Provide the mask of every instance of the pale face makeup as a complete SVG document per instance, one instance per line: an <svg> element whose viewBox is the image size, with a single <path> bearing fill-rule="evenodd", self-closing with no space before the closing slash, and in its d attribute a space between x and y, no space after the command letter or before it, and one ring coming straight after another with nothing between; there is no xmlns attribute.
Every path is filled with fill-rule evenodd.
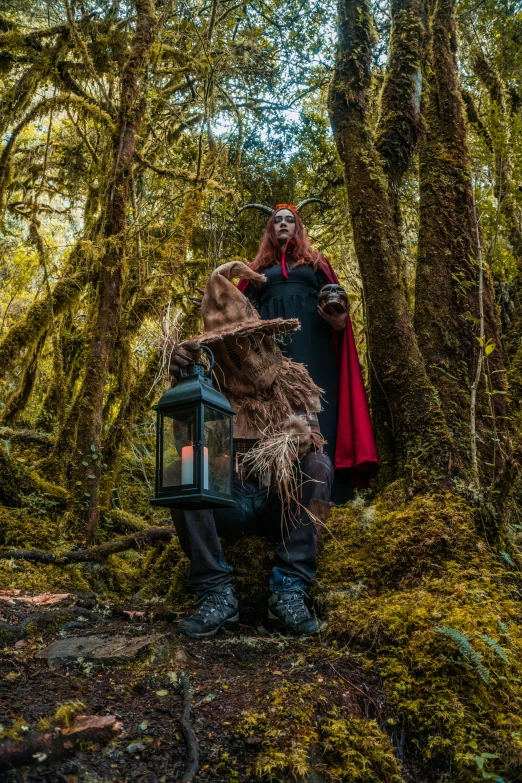
<svg viewBox="0 0 522 783"><path fill-rule="evenodd" d="M283 208L284 209L278 210L274 218L274 227L277 239L281 245L285 245L289 239L295 235L296 227L296 219L294 213L290 210Z"/></svg>

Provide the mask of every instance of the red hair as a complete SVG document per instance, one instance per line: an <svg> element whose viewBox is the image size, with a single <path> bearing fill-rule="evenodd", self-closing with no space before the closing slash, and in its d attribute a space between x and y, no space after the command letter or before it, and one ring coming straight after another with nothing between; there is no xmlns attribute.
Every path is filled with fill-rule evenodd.
<svg viewBox="0 0 522 783"><path fill-rule="evenodd" d="M312 264L315 270L321 268L323 264L322 257L311 245L302 222L294 205L281 204L277 206L269 219L256 256L250 267L253 271L258 271L281 262L281 247L275 233L274 222L275 215L282 209L289 209L295 216L295 233L292 239L292 254L297 264Z"/></svg>

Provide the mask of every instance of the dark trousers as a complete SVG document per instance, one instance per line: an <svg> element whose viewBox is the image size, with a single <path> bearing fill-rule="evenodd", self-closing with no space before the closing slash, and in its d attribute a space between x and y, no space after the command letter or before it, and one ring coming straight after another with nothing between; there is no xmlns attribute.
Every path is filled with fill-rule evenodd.
<svg viewBox="0 0 522 783"><path fill-rule="evenodd" d="M305 589L314 579L317 567L317 534L313 523L306 511L313 501L330 501L333 478L333 469L329 456L323 453L310 452L300 461L303 480L300 491L300 507L292 509L286 519L282 521L280 499L277 493L259 485L257 480L242 482L238 479L234 481L234 496L236 503L234 507L211 510L190 511L170 509L182 549L190 560L190 584L199 597L207 592L222 589L233 581L232 568L226 563L219 538L233 538L245 535L269 536L279 541L275 552L274 565L270 582L271 590Z"/></svg>

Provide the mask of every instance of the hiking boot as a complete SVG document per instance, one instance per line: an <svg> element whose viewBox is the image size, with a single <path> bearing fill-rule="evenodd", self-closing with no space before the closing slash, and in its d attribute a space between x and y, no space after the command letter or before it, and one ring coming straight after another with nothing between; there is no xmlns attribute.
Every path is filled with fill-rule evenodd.
<svg viewBox="0 0 522 783"><path fill-rule="evenodd" d="M218 592L208 592L196 602L197 609L192 616L182 619L177 628L177 632L195 639L199 639L213 636L222 628L231 628L239 619L237 599L233 587L229 585L225 590Z"/></svg>
<svg viewBox="0 0 522 783"><path fill-rule="evenodd" d="M294 590L295 591L274 592L270 595L269 602L269 620L275 625L282 625L287 632L296 636L308 636L316 634L326 625L322 624L312 615L305 602L306 595L302 591Z"/></svg>

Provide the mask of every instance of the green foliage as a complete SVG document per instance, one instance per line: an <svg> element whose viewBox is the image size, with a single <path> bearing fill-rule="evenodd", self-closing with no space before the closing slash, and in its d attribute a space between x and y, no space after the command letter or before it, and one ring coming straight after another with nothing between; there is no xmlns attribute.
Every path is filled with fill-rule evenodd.
<svg viewBox="0 0 522 783"><path fill-rule="evenodd" d="M486 634L481 634L480 638L488 644L505 663L509 664L510 660L498 642Z"/></svg>

